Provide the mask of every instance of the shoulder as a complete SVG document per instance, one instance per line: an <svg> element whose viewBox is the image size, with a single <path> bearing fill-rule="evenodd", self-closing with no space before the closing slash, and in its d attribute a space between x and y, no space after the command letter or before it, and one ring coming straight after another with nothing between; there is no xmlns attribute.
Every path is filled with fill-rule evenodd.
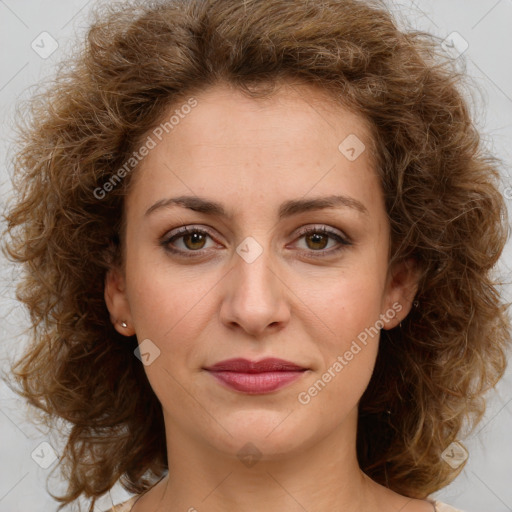
<svg viewBox="0 0 512 512"><path fill-rule="evenodd" d="M130 512L130 511L138 497L139 496L135 496L128 500L115 506L104 512ZM436 512L464 512L444 503L437 501L435 501Z"/></svg>
<svg viewBox="0 0 512 512"><path fill-rule="evenodd" d="M464 512L444 503L437 501L435 501L436 512Z"/></svg>
<svg viewBox="0 0 512 512"><path fill-rule="evenodd" d="M105 512L130 512L131 509L138 498L139 496L137 495L122 503L114 506Z"/></svg>
<svg viewBox="0 0 512 512"><path fill-rule="evenodd" d="M104 512L130 512L131 509L139 496L133 496L132 498L120 504L116 505L110 509ZM435 501L436 512L464 512L444 503L437 501Z"/></svg>

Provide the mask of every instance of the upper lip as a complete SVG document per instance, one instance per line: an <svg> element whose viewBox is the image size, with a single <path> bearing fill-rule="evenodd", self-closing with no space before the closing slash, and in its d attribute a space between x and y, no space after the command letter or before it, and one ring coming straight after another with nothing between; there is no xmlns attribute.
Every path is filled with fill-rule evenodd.
<svg viewBox="0 0 512 512"><path fill-rule="evenodd" d="M285 360L277 358L266 358L259 361L252 361L242 358L234 358L219 362L204 369L211 371L228 371L244 373L256 373L282 371L297 371L306 370L306 368Z"/></svg>

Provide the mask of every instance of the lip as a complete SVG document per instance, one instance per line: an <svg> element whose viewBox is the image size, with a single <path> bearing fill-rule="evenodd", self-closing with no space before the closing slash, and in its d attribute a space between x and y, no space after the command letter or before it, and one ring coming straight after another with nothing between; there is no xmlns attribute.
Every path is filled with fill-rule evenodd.
<svg viewBox="0 0 512 512"><path fill-rule="evenodd" d="M242 392L250 394L258 394L271 392L281 388L300 378L308 368L303 367L291 362L276 358L268 358L258 361L251 361L241 358L234 358L217 363L212 366L204 368L206 370L221 383L230 388Z"/></svg>
<svg viewBox="0 0 512 512"><path fill-rule="evenodd" d="M306 368L285 360L277 358L266 358L259 361L252 361L242 358L234 358L219 362L204 369L211 371L225 371L245 373L280 372L278 371L299 371L306 370Z"/></svg>

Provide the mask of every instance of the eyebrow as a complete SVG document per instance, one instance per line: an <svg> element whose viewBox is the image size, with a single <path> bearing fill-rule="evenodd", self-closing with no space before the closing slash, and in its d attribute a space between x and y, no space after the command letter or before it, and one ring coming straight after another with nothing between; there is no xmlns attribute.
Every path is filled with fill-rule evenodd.
<svg viewBox="0 0 512 512"><path fill-rule="evenodd" d="M355 210L362 214L368 215L368 210L361 202L351 197L343 195L329 195L331 196L320 197L309 199L299 199L289 200L282 203L279 209L278 216L279 220L301 213L318 210L333 208L347 207ZM178 197L162 199L153 204L145 213L146 217L158 210L169 208L173 206L180 206L203 214L231 219L232 215L228 214L221 203L196 196L188 196L184 195Z"/></svg>

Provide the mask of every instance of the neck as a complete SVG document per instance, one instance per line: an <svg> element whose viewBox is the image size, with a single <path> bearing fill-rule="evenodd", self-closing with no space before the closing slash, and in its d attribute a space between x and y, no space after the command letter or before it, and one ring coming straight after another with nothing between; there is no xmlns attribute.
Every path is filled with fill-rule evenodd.
<svg viewBox="0 0 512 512"><path fill-rule="evenodd" d="M369 510L378 503L376 496L377 485L360 470L355 450L357 415L356 409L339 427L323 436L319 432L315 438L294 447L292 441L287 449L282 448L282 453L270 442L271 434L246 446L247 440L236 443L231 438L229 447L223 445L224 450L201 441L185 432L166 417L168 456L170 472L155 488L153 500L158 507L150 510L171 512L207 510L211 512L256 512L320 510L343 510L347 512Z"/></svg>

